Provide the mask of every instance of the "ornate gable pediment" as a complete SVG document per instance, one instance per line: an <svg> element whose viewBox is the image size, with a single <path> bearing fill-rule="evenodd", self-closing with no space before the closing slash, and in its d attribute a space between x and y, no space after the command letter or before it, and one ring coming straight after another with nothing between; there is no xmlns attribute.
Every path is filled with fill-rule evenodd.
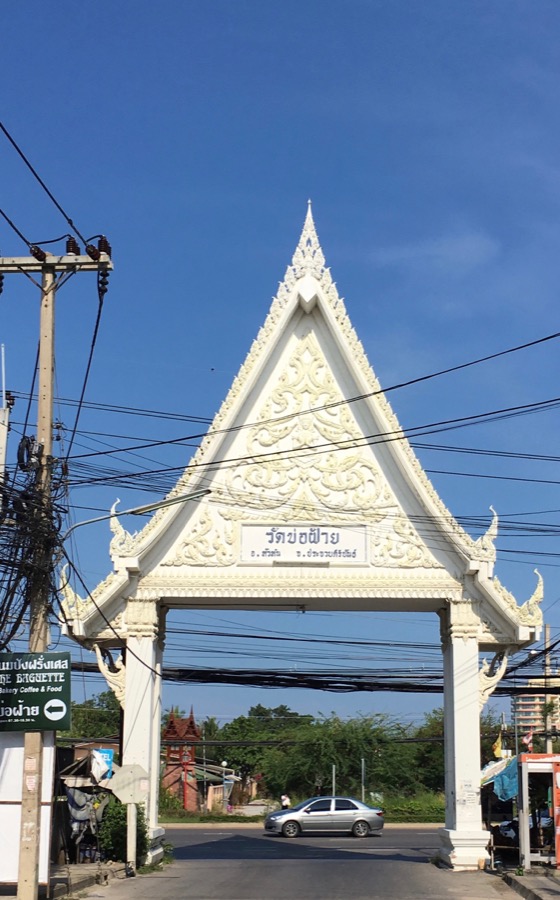
<svg viewBox="0 0 560 900"><path fill-rule="evenodd" d="M129 535L115 519L111 549L116 574L107 581L106 602L120 592L142 599L163 598L168 605L221 602L239 606L239 597L257 598L264 608L285 599L287 607L330 599L331 608L437 609L468 591L483 611L481 633L499 635L499 641L513 641L521 623L528 633L540 624L540 608L522 623L500 584L492 581L497 517L484 537L475 542L454 519L437 494L418 461L378 383L327 268L309 208L300 241L266 319L208 433L169 497L184 495L203 487L212 492L201 502L180 504L158 511L138 535Z"/></svg>

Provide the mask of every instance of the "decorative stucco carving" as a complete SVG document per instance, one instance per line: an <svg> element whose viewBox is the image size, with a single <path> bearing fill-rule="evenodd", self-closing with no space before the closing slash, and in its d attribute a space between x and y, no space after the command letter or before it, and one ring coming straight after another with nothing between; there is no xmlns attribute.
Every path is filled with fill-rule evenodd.
<svg viewBox="0 0 560 900"><path fill-rule="evenodd" d="M493 515L492 521L486 533L477 539L475 543L476 551L476 558L480 560L485 560L494 565L496 558L496 553L495 542L498 532L498 515L492 506L489 507Z"/></svg>
<svg viewBox="0 0 560 900"><path fill-rule="evenodd" d="M110 543L110 553L112 557L121 556L125 556L134 553L136 534L132 535L124 529L117 517L116 512L116 508L120 500L117 499L111 508L111 517L109 520L111 530L114 536Z"/></svg>
<svg viewBox="0 0 560 900"><path fill-rule="evenodd" d="M501 624L497 621L497 616L481 615L479 637L480 643L489 644L493 644L502 646L507 644L512 638L512 631L511 626L508 632L503 621Z"/></svg>
<svg viewBox="0 0 560 900"><path fill-rule="evenodd" d="M81 618L92 610L93 604L90 598L84 599L71 588L68 577L68 565L64 565L61 570L59 586L59 590L61 597L61 604L64 620L68 621Z"/></svg>
<svg viewBox="0 0 560 900"><path fill-rule="evenodd" d="M517 614L519 608L514 596L507 590L497 577L492 578L492 586L504 604L511 610Z"/></svg>
<svg viewBox="0 0 560 900"><path fill-rule="evenodd" d="M105 653L109 658L109 662L105 662L104 653L97 642L93 644L96 654L99 668L122 708L124 708L126 676L126 673L124 661L121 654L114 662L106 650Z"/></svg>
<svg viewBox="0 0 560 900"><path fill-rule="evenodd" d="M449 637L452 639L462 639L466 641L473 638L478 639L480 626L479 602L465 597L460 600L451 602L449 608Z"/></svg>
<svg viewBox="0 0 560 900"><path fill-rule="evenodd" d="M543 579L537 569L533 570L537 576L537 584L533 595L519 608L518 613L519 620L521 624L531 626L538 625L542 625L543 617L541 606L544 594L544 586Z"/></svg>
<svg viewBox="0 0 560 900"><path fill-rule="evenodd" d="M535 569L535 573L537 576L537 584L533 595L521 606L518 605L514 597L501 583L496 577L492 581L492 586L502 601L515 615L516 620L521 624L532 627L542 625L543 619L542 611L540 605L542 601L544 592L544 587L543 580L539 572Z"/></svg>
<svg viewBox="0 0 560 900"><path fill-rule="evenodd" d="M243 570L228 571L218 580L210 570L200 569L200 576L175 574L175 570L167 570L174 574L162 580L161 573L151 581L149 577L141 580L135 598L153 602L163 595L169 602L175 598L196 598L200 600L245 599L262 600L265 608L267 599L273 601L272 606L278 607L285 598L287 606L295 599L343 598L348 601L364 601L363 608L367 607L367 601L388 600L415 602L423 609L434 609L446 603L450 597L461 597L461 586L447 577L439 579L432 577L433 570L427 570L425 580L418 571L408 580L395 570L393 575L376 573L373 577L371 568L364 575L354 574L350 569L305 569L295 572L288 567L270 568L268 574L247 568Z"/></svg>
<svg viewBox="0 0 560 900"><path fill-rule="evenodd" d="M188 536L172 557L164 562L165 566L198 565L231 566L237 559L233 521L255 521L256 512L263 522L263 508L275 513L273 521L283 523L294 521L317 522L333 515L344 525L367 524L370 534L371 564L377 567L435 568L440 566L400 507L332 376L315 334L308 332L298 343L269 398L265 399L256 424L247 430L241 463L225 471L224 483L220 490L220 504L210 503L196 513ZM223 508L229 500L235 513ZM328 445L338 449L325 452Z"/></svg>
<svg viewBox="0 0 560 900"><path fill-rule="evenodd" d="M238 398L242 396L257 364L268 349L284 311L298 290L298 284L305 280L304 296L311 296L310 278L316 280L316 293L329 307L344 341L367 390L365 397L371 396L387 424L386 431L392 433L397 453L405 455L408 464L434 507L434 516L445 523L446 532L467 552L478 558L475 543L448 511L424 471L405 436L391 407L383 394L360 341L348 318L344 303L332 279L319 243L311 211L309 207L298 246L272 303L269 313L214 420L211 428L170 496L184 492L195 477L198 464L202 463L214 437L222 428L227 427ZM338 406L341 411L338 421L351 421L348 402L339 395L331 408L313 410L313 419L320 419L327 440L337 440L335 433L341 429L334 416ZM310 455L306 458L301 452L306 422L298 424L300 441L297 459L298 466L315 463L320 458L330 457L324 466L333 465L333 475L340 464L341 451L326 455L323 448L315 455L310 444ZM278 460L271 456L268 460L268 471L262 469L263 461L259 459L258 468L264 472L260 499L260 509L267 501L265 485L274 484L272 472ZM293 387L290 405L283 409L281 402L272 411L272 416L279 420L283 417L300 416ZM314 407L325 406L331 402L324 393L325 381L320 369L316 369L320 379L315 389ZM137 541L148 535L160 522L165 511L159 510L140 533ZM257 437L266 445L266 430L262 425ZM270 424L277 435L282 431L282 421ZM308 506L315 506L316 500L313 490L307 502ZM259 475L248 472L249 481L259 482ZM289 431L294 422L289 418L284 421ZM332 438L328 436L333 421L336 425ZM355 444L356 428L348 438ZM426 554L423 564L428 564L431 554ZM314 375L311 371L308 382L313 383ZM302 499L297 505L300 509L306 502ZM304 518L310 519L309 510Z"/></svg>
<svg viewBox="0 0 560 900"><path fill-rule="evenodd" d="M159 637L160 624L159 605L156 601L139 600L135 598L127 601L125 617L127 635L130 637L144 637L155 638Z"/></svg>
<svg viewBox="0 0 560 900"><path fill-rule="evenodd" d="M479 708L482 709L500 681L505 673L511 648L507 646L506 650L502 651L494 656L490 664L484 658L479 673Z"/></svg>
<svg viewBox="0 0 560 900"><path fill-rule="evenodd" d="M211 564L215 566L229 566L235 562L233 528L231 522L227 522L218 509L210 510L207 506L202 508L193 518L189 533L188 539L182 542L172 557L162 561L162 566L203 566Z"/></svg>
<svg viewBox="0 0 560 900"><path fill-rule="evenodd" d="M495 514L487 533L475 542L450 515L420 465L376 379L327 268L309 208L299 244L265 322L201 446L169 496L174 497L198 486L199 466L210 459L217 470L211 500L201 504L189 520L189 530L154 570L143 572L133 590L122 581L122 569L96 588L93 598L112 598L134 592L136 600L156 603L160 597L178 598L223 598L228 603L244 598L282 600L282 596L348 598L361 601L417 598L419 607L430 610L463 594L461 566L442 566L429 548L456 545L457 559L494 562L498 520ZM354 522L370 529L369 562L359 575L344 569L338 578L333 569L310 578L300 570L288 581L279 566L265 573L238 567L241 524L319 523L326 515L331 523L348 525ZM490 585L487 576L492 566L479 567L476 596L489 598L481 603L498 612L473 621L455 615L452 622L453 636L492 638L522 620L530 626L543 620L536 593L520 611L513 596L495 579ZM392 434L391 448L380 451L374 446L376 437L364 435L359 410L339 387L325 355L323 337L334 323L342 360L352 358L351 376L360 387L361 403L369 406L380 432ZM251 417L253 424L238 430L237 404L253 393L266 363L274 366L273 347L286 354L273 391ZM114 517L111 553L115 556L139 556L170 511L161 509L136 536L128 534ZM306 314L319 305L324 313L323 325L314 331L314 316L296 315L292 332L279 344L278 337L297 303ZM423 516L415 520L396 485L400 474L413 485ZM241 462L220 467L221 430L234 436L235 455ZM127 633L151 633L158 628L148 614L139 618L127 613ZM393 457L389 481L381 452Z"/></svg>
<svg viewBox="0 0 560 900"><path fill-rule="evenodd" d="M403 515L396 515L392 523L392 529L390 533L384 535L383 528L373 530L371 554L371 560L373 564L382 568L431 568L438 567L438 563L428 552L424 543L408 519Z"/></svg>

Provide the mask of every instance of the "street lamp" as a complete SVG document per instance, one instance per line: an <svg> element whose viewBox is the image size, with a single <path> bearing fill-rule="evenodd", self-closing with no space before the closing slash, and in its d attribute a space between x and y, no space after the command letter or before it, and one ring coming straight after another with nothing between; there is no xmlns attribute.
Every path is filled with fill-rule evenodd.
<svg viewBox="0 0 560 900"><path fill-rule="evenodd" d="M167 499L117 512L116 510L106 514L76 523L68 528L61 539L61 544L65 541L73 531L82 526L108 520L118 516L129 515L141 515L187 501L198 499L211 493L211 489L201 489L190 493L178 495Z"/></svg>
<svg viewBox="0 0 560 900"><path fill-rule="evenodd" d="M227 811L226 785L226 778L225 776L227 764L227 760L223 760L221 764L222 765L223 787L223 808L224 812Z"/></svg>

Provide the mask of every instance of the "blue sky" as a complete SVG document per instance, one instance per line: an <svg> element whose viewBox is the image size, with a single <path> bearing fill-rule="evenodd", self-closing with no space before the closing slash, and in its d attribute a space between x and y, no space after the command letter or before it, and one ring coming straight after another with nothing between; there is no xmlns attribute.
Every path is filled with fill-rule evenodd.
<svg viewBox="0 0 560 900"><path fill-rule="evenodd" d="M54 8L29 0L4 16L0 74L4 89L1 119L83 234L107 233L115 259L86 397L89 401L212 419L259 329L299 237L309 197L328 265L379 380L384 387L560 331L557 302L560 279L560 191L557 39L560 9L556 2L397 0L298 1L100 2L94 7L59 0ZM389 395L404 427L544 400L558 395L558 340ZM560 519L560 485L518 479L560 480L557 463L418 450L425 468L490 476L430 475L446 504L456 516L486 516L491 503L503 517L550 526ZM194 705L197 715L235 716L256 702L345 715L386 709L409 720L440 703L437 697L320 694L165 687L165 704ZM60 291L57 303L57 393L62 398L78 397L97 310L94 278L84 274ZM533 592L536 565L545 577L545 619L560 637L560 569L555 538L502 531L497 542L502 551L496 572L521 603ZM6 347L7 387L21 393L29 392L38 332L37 291L22 277L7 276L0 304L0 340ZM5 139L0 140L1 206L30 241L54 238L68 230L65 222ZM437 443L529 454L558 454L560 415L552 411L444 434ZM291 633L341 634L437 642L436 622L421 616L393 619L294 615L251 623ZM88 410L83 414L74 454L106 445L120 443L114 436L168 440L201 430L189 423ZM109 572L107 524L77 531L75 553L90 588ZM119 496L123 507L158 499L157 493L87 487L72 493L74 522L101 513ZM185 447L148 453L159 466L187 464L191 451ZM25 247L2 220L0 244L2 255L24 255ZM13 458L26 404L18 398L10 451ZM207 627L212 617L186 613L180 621ZM73 410L61 406L56 415L71 428ZM147 462L128 456L130 466Z"/></svg>

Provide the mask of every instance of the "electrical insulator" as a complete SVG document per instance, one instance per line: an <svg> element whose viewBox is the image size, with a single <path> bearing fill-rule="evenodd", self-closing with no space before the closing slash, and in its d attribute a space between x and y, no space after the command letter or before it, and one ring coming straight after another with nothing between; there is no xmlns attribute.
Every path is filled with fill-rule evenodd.
<svg viewBox="0 0 560 900"><path fill-rule="evenodd" d="M29 249L32 256L37 260L42 263L46 262L47 256L45 251L36 245L31 245Z"/></svg>
<svg viewBox="0 0 560 900"><path fill-rule="evenodd" d="M110 258L112 249L110 244L105 235L100 235L98 242L98 248L100 252L105 252Z"/></svg>
<svg viewBox="0 0 560 900"><path fill-rule="evenodd" d="M4 274L0 272L0 293L1 295L3 291L4 281Z"/></svg>
<svg viewBox="0 0 560 900"><path fill-rule="evenodd" d="M66 243L66 255L80 255L80 249L78 244L76 240L73 236L68 236Z"/></svg>
<svg viewBox="0 0 560 900"><path fill-rule="evenodd" d="M104 268L99 271L98 280L98 291L101 296L103 296L107 293L108 289L109 271Z"/></svg>
<svg viewBox="0 0 560 900"><path fill-rule="evenodd" d="M100 258L100 252L95 246L91 244L87 244L85 248L87 254L93 261L97 262Z"/></svg>

